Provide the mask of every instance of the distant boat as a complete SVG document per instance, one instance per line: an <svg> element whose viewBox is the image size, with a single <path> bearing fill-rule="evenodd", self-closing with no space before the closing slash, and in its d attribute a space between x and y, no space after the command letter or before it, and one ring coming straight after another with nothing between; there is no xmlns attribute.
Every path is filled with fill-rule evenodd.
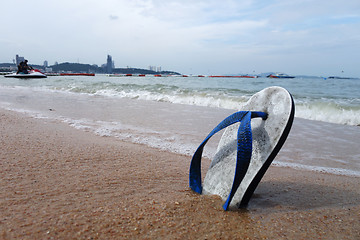
<svg viewBox="0 0 360 240"><path fill-rule="evenodd" d="M29 73L16 73L8 74L3 77L5 77L10 78L8 77L15 78L46 78L47 76L38 70L36 69L32 69L34 70L30 70Z"/></svg>
<svg viewBox="0 0 360 240"><path fill-rule="evenodd" d="M348 77L343 77L333 76L329 76L328 79L352 79Z"/></svg>
<svg viewBox="0 0 360 240"><path fill-rule="evenodd" d="M286 74L282 73L277 73L275 74L271 74L266 77L271 78L295 78L294 76L290 76Z"/></svg>

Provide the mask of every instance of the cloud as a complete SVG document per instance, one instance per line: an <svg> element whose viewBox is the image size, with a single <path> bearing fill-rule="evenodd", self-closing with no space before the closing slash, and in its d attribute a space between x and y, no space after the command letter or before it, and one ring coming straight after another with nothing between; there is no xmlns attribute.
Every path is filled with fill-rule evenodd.
<svg viewBox="0 0 360 240"><path fill-rule="evenodd" d="M120 18L118 16L114 15L109 15L109 19L112 20L117 20Z"/></svg>
<svg viewBox="0 0 360 240"><path fill-rule="evenodd" d="M333 65L338 63L341 58L344 64L354 62L353 56L359 52L360 20L360 0L348 0L345 5L341 0L330 1L320 0L267 1L253 0L120 0L84 0L72 1L68 0L58 1L35 0L30 3L19 0L2 2L1 22L5 23L12 19L10 24L3 24L0 48L1 53L0 62L6 62L17 53L40 63L46 59L50 62L73 61L101 64L105 62L107 54L111 54L116 62L117 67L129 65L139 67L146 67L150 65L162 65L163 69L170 67L177 71L187 71L197 69L198 73L209 69L223 73L227 71L237 72L239 68L257 69L266 71L273 67L295 69L301 72L307 70L300 67L301 63L317 65ZM13 12L15 8L21 18L13 18ZM24 22L26 27L18 31L18 26L24 26ZM354 75L360 71L354 68ZM277 69L285 73L287 69Z"/></svg>

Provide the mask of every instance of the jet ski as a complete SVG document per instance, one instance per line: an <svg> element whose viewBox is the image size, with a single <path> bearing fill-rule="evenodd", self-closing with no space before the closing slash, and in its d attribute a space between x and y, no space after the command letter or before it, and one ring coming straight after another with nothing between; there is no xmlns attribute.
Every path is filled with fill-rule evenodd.
<svg viewBox="0 0 360 240"><path fill-rule="evenodd" d="M26 73L21 72L19 73L14 73L5 75L4 77L19 78L47 78L47 76L39 70L37 69L33 69Z"/></svg>

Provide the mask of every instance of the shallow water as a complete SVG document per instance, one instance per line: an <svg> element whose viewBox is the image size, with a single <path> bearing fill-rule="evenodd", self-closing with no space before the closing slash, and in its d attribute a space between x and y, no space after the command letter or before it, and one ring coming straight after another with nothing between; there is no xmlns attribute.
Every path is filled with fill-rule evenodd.
<svg viewBox="0 0 360 240"><path fill-rule="evenodd" d="M78 129L89 131L102 136L115 137L121 140L143 144L168 151L189 155L189 160L197 147L211 130L224 118L235 111L231 109L171 103L162 101L152 101L119 97L111 97L99 94L90 94L67 91L50 90L39 87L18 86L14 87L0 87L0 107L6 109L24 113L34 117L65 122ZM275 165L336 174L360 177L360 150L357 145L360 138L360 127L313 121L296 118L288 139L273 163ZM211 158L215 152L221 132L214 136L205 147L204 156Z"/></svg>
<svg viewBox="0 0 360 240"><path fill-rule="evenodd" d="M299 77L292 79L280 79L258 78L253 79L243 78L177 77L155 77L151 76L141 77L109 77L105 75L98 75L94 77L52 76L45 79L35 79L29 80L5 78L0 75L0 88L28 88L46 93L55 91L101 96L105 97L110 101L121 98L139 99L150 101L176 103L188 105L212 107L235 110L239 109L253 94L269 86L280 86L285 88L293 95L296 106L296 116L307 119L350 125L360 125L360 84L360 79L326 79L319 77Z"/></svg>

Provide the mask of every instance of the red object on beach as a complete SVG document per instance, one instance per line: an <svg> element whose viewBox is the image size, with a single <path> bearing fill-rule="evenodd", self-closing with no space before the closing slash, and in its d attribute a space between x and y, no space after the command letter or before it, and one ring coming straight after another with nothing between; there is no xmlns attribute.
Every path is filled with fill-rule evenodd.
<svg viewBox="0 0 360 240"><path fill-rule="evenodd" d="M238 76L241 78L257 78L257 76L249 76L245 75L247 76Z"/></svg>
<svg viewBox="0 0 360 240"><path fill-rule="evenodd" d="M241 75L237 76L233 76L217 75L213 75L208 77L221 78L256 78L257 76Z"/></svg>
<svg viewBox="0 0 360 240"><path fill-rule="evenodd" d="M93 73L60 73L60 76L95 76L95 74Z"/></svg>

